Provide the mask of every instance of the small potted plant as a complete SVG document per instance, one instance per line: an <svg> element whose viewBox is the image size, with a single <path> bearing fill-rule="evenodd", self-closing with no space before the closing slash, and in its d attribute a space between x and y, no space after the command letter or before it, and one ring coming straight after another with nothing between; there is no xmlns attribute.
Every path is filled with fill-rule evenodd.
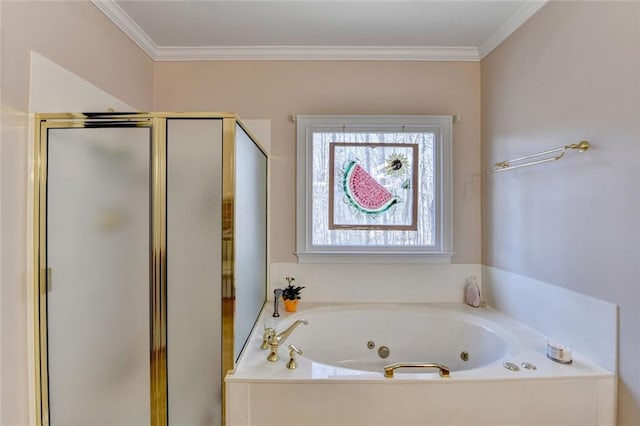
<svg viewBox="0 0 640 426"><path fill-rule="evenodd" d="M302 286L295 286L291 283L296 279L293 277L285 277L289 285L283 289L282 297L284 302L286 312L297 312L297 304L301 297L301 291L306 287Z"/></svg>

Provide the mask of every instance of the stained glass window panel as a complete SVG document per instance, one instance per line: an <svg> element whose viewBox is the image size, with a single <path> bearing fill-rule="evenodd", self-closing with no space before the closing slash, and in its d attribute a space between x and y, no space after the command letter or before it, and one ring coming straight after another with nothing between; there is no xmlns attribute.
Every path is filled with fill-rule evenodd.
<svg viewBox="0 0 640 426"><path fill-rule="evenodd" d="M299 263L450 263L453 253L452 153L452 117L448 116L336 115L312 116L300 115L295 117L297 138L296 190L296 253Z"/></svg>
<svg viewBox="0 0 640 426"><path fill-rule="evenodd" d="M435 239L435 217L434 132L314 132L312 139L313 161L312 182L312 241L314 245L343 246L433 246Z"/></svg>

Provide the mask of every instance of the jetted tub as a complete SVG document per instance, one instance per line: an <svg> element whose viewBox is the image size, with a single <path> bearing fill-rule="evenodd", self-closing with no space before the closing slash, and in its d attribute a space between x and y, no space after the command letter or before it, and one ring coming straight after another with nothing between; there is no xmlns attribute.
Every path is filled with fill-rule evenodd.
<svg viewBox="0 0 640 426"><path fill-rule="evenodd" d="M304 356L314 362L337 367L381 373L387 364L407 362L434 362L445 366L452 371L469 370L490 364L517 350L518 344L514 335L496 323L476 315L437 307L397 306L373 306L314 309L291 317L280 326L280 330L297 319L304 318L309 322L308 326L300 325L289 338L282 353L286 356L288 344L293 343L304 351ZM407 373L429 373L433 372L419 369L401 370Z"/></svg>
<svg viewBox="0 0 640 426"><path fill-rule="evenodd" d="M475 309L461 304L423 305L418 304L318 306L305 303L299 313L273 320L269 308L263 311L234 371L226 377L226 416L228 425L350 425L505 424L516 425L615 424L616 379L614 374L574 353L574 364L562 365L546 358L546 338L528 327L488 307ZM268 351L260 349L264 326L274 327L279 333L297 320L305 318L309 325L300 324L279 349L280 361L267 362ZM450 377L443 377L434 368L397 368L392 379L384 376L384 367L391 363L437 362L450 370ZM304 354L296 356L297 369L286 369L290 343L302 350ZM506 362L519 366L519 371L508 370L504 366Z"/></svg>

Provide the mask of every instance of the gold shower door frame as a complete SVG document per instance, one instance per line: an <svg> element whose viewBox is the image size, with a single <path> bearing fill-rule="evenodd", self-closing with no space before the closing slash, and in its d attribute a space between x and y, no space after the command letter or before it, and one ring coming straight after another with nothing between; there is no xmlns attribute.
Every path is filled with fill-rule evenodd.
<svg viewBox="0 0 640 426"><path fill-rule="evenodd" d="M36 420L38 425L47 426L49 421L47 318L47 295L50 279L47 269L47 153L49 129L103 127L143 127L151 129L151 156L150 160L151 194L150 206L151 216L150 288L150 417L152 426L164 426L168 424L167 351L167 313L166 204L167 142L166 124L168 118L189 118L222 119L222 194L235 194L236 185L234 177L236 124L241 126L261 151L265 152L252 134L240 121L238 115L227 113L46 113L35 115L35 142L33 170L34 218L33 227L34 331ZM234 330L233 308L228 318L223 318L221 334L222 362L221 381L227 372L234 369L235 362L233 338ZM221 281L230 281L235 289L235 251L234 247L235 223L232 215L224 223L224 229L231 238L227 243L227 249L222 251L223 261L231 266L223 278L221 269ZM235 211L235 196L224 197L224 203L231 211ZM224 383L222 383L223 398L221 402L223 423L225 406ZM231 343L223 344L223 336L231 336Z"/></svg>

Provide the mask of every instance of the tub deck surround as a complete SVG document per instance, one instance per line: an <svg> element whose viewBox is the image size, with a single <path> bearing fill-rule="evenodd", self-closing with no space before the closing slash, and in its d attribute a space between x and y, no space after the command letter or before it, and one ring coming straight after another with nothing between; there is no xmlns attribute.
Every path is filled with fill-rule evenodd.
<svg viewBox="0 0 640 426"><path fill-rule="evenodd" d="M226 376L228 425L343 425L512 424L516 425L565 424L615 424L616 375L575 352L573 364L563 365L546 358L546 337L527 326L489 307L475 309L463 304L333 304L304 302L296 314L284 314L279 320L271 317L272 304L266 305L233 373ZM422 338L421 325L414 322L399 330L395 321L404 315L424 314L433 319L438 314L445 325L452 319L470 321L505 341L505 347L497 359L472 369L460 370L452 367L449 379L440 377L437 370L414 371L396 370L393 378L384 378L384 371L367 371L337 366L350 355L344 351L350 340L368 340L367 335L350 336L345 333L350 327L338 323L345 313L355 313L374 318L389 314L388 328L383 333L400 333L410 346ZM308 319L309 325L296 330L287 341L303 350L304 354L296 357L297 369L287 370L288 348L280 348L281 359L275 363L266 361L267 351L260 350L264 325L280 331L299 318ZM313 324L326 323L320 331L333 330L331 346L313 347ZM335 360L328 360L313 352L335 349ZM516 373L502 366L507 360L521 367ZM418 359L407 359L403 361L441 362L426 355ZM281 409L283 400L296 409L289 412ZM525 362L533 364L538 368L530 371L520 365ZM376 345L385 345L382 332L379 339L373 335Z"/></svg>
<svg viewBox="0 0 640 426"><path fill-rule="evenodd" d="M607 369L617 372L618 322L618 309L615 304L566 289L562 287L489 266L482 266L482 284L485 300L500 311L561 343L571 343L574 350Z"/></svg>
<svg viewBox="0 0 640 426"><path fill-rule="evenodd" d="M504 354L489 364L468 370L456 370L453 366L449 380L458 381L581 378L609 378L615 375L575 352L573 364L565 365L549 360L546 356L546 337L490 307L472 308L462 304L333 304L305 302L297 313L283 313L280 319L271 318L272 308L268 303L263 311L233 373L227 376L227 382L244 381L294 382L298 383L322 380L354 382L354 381L387 383L403 381L408 382L424 380L442 381L436 370L419 373L396 370L394 379L385 379L382 366L379 371L367 371L343 367L314 361L314 348L300 342L308 340L299 336L313 334L313 324L320 320L331 321L340 313L351 312L376 315L382 311L394 316L422 312L432 316L439 313L445 317L478 320L478 325L493 331L507 342L508 347ZM287 344L294 344L303 350L304 354L296 357L298 365L296 370L287 370L288 348L282 346L279 350L281 357L279 362L273 363L266 361L267 351L261 350L263 326L271 326L280 332L300 317L309 320L309 327L300 327L289 337ZM335 333L332 337L336 352L340 352L349 339L368 340L366 336L347 336L340 333L344 328L337 321L333 327ZM536 365L536 370L521 369L517 372L508 371L502 364L507 361L519 365L525 361ZM409 334L407 344L421 338L419 324L411 323L402 333ZM441 362L426 355L420 359L407 359L403 361ZM384 337L375 343L385 345ZM392 364L391 360L382 364ZM373 351L377 353L377 346Z"/></svg>

